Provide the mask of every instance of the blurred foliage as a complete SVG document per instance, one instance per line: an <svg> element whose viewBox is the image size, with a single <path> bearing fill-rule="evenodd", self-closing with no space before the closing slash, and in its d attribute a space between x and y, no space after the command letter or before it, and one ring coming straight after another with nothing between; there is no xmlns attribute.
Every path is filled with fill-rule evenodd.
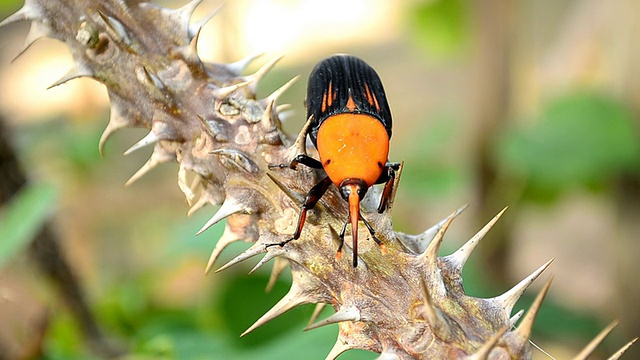
<svg viewBox="0 0 640 360"><path fill-rule="evenodd" d="M56 191L52 186L43 184L25 186L12 198L8 204L0 209L0 268L4 265L12 258L26 247L35 236L52 214L56 200Z"/></svg>
<svg viewBox="0 0 640 360"><path fill-rule="evenodd" d="M618 175L626 173L640 173L640 139L632 115L623 103L604 95L591 92L579 92L564 95L552 100L543 107L538 118L524 126L515 126L505 131L498 139L496 149L497 163L514 181L526 183L525 199L539 201L551 201L564 192L577 187L588 189L605 189Z"/></svg>
<svg viewBox="0 0 640 360"><path fill-rule="evenodd" d="M468 42L469 38L469 20L467 4L464 0L423 0L415 3L408 7L407 12L409 23L409 30L418 48L424 49L431 56L446 58L457 54L464 49Z"/></svg>

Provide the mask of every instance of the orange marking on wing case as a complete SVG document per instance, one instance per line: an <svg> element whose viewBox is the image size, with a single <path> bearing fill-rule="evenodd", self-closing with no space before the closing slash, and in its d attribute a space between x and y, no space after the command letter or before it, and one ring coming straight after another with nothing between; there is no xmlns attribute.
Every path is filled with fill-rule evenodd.
<svg viewBox="0 0 640 360"><path fill-rule="evenodd" d="M328 88L326 95L327 93L327 106L331 106L333 102L334 96L332 88L332 82L330 82Z"/></svg>
<svg viewBox="0 0 640 360"><path fill-rule="evenodd" d="M327 94L325 93L324 92L321 104L321 112L325 113L327 106Z"/></svg>
<svg viewBox="0 0 640 360"><path fill-rule="evenodd" d="M368 84L365 84L365 96L370 105L375 106L374 103L374 99L371 92L369 87Z"/></svg>
<svg viewBox="0 0 640 360"><path fill-rule="evenodd" d="M350 95L349 97L346 106L348 110L352 112L356 110L357 106L354 101L352 97Z"/></svg>

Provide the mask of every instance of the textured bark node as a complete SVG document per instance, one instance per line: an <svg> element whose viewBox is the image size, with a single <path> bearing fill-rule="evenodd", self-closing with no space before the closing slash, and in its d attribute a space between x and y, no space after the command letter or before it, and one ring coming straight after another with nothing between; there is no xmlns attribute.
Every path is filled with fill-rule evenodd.
<svg viewBox="0 0 640 360"><path fill-rule="evenodd" d="M355 269L346 256L337 261L338 233L347 214L347 206L333 186L308 216L301 238L282 247L267 245L287 240L295 230L297 213L306 193L323 175L307 168L268 170L269 163L287 163L297 154L306 152L304 128L296 142L288 138L280 129L278 98L295 79L264 98L256 98L256 86L278 59L268 62L252 75L242 74L255 55L231 64L205 63L198 57L197 46L200 29L216 12L192 23L191 15L201 1L197 0L173 11L148 3L127 5L125 1L51 0L28 0L20 10L2 22L0 26L23 20L32 22L25 49L40 37L51 37L66 42L77 65L52 86L83 76L92 78L106 85L111 103L111 116L99 145L101 150L113 131L128 127L149 128L149 133L125 153L129 153L146 146L153 146L152 156L128 182L132 183L160 163L174 161L179 163L178 182L194 212L207 204L221 206L200 232L226 218L225 231L212 252L207 271L211 269L222 250L233 241L246 241L253 245L217 271L258 255L263 255L254 270L274 259L272 282L289 264L293 280L289 293L244 333L250 331L296 306L309 303L333 306L335 314L323 320L314 319L310 329L333 323L339 323L339 337L327 358L332 359L348 349L365 349L380 353L383 359L440 359L445 358L488 359L531 358L529 338L536 314L549 286L550 280L518 326L513 326L523 312L512 314L513 307L525 290L550 265L549 261L503 295L487 299L466 295L462 285L462 270L472 251L504 211L499 214L457 251L445 257L437 256L447 228L462 209L418 235L403 234L393 230L391 218L392 205L381 215L374 210L381 191L372 189L363 201L363 209L389 253L383 255L364 229L359 233L362 243ZM345 253L350 257L349 239L347 235Z"/></svg>

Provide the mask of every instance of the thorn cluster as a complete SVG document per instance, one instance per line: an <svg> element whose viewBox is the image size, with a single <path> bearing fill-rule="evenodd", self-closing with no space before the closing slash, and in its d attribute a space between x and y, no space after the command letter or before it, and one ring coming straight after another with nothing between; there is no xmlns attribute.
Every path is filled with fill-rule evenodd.
<svg viewBox="0 0 640 360"><path fill-rule="evenodd" d="M297 209L309 187L318 181L320 174L308 169L271 171L268 164L288 163L296 154L306 153L306 127L292 144L280 127L280 119L287 106L277 105L279 96L292 86L297 77L265 97L259 98L255 89L281 56L269 61L253 74L242 74L250 63L261 55L254 55L230 64L204 63L198 55L197 45L201 29L220 9L215 10L193 24L190 19L201 0L195 0L174 11L151 4L120 1L64 0L27 0L22 8L0 23L0 27L20 21L31 21L31 27L21 54L40 37L53 37L66 43L77 65L51 86L57 86L79 77L89 77L106 85L111 105L111 116L98 144L101 154L109 137L117 130L128 127L141 127L149 130L148 134L125 151L125 156L146 146L153 146L151 158L126 182L130 185L159 164L172 161L179 162L178 184L191 206L190 214L210 204L220 207L198 233L202 233L218 222L226 220L225 231L215 246L206 268L209 273L223 250L232 242L243 241L251 244L249 248L215 271L220 271L259 255L264 255L252 272L274 259L269 289L288 265L293 275L292 287L285 296L241 335L246 334L296 306L313 303L318 305L306 331L330 324L339 324L338 339L326 358L333 359L348 349L365 349L380 353L380 359L437 359L446 358L481 359L530 358L529 340L536 315L550 284L550 279L518 326L513 328L523 312L512 313L523 292L548 268L552 259L502 295L486 299L467 295L462 285L462 270L474 249L502 215L504 210L454 253L440 258L438 254L448 228L464 207L417 235L402 234L392 228L392 198L386 212L379 214L373 211L368 216L380 239L389 250L383 254L367 240L358 254L359 267L334 257L340 227L347 210L337 191L332 188L309 216L301 238L282 247L265 245L281 242L294 231ZM324 319L316 320L325 305L331 305L336 313ZM587 347L584 354L590 353L600 340ZM394 183L394 194L400 180L401 168ZM632 341L613 356L619 358Z"/></svg>

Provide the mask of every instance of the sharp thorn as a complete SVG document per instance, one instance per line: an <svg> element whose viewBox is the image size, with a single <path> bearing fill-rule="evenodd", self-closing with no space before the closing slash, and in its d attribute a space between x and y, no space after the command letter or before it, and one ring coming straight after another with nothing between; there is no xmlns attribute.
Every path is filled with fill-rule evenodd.
<svg viewBox="0 0 640 360"><path fill-rule="evenodd" d="M216 273L224 270L234 265L265 252L267 252L264 244L256 243L248 249L236 257L219 268L215 271Z"/></svg>
<svg viewBox="0 0 640 360"><path fill-rule="evenodd" d="M241 82L236 84L220 88L214 90L214 96L219 99L223 99L231 95L232 93L241 88L249 85L251 81L244 81L246 82Z"/></svg>
<svg viewBox="0 0 640 360"><path fill-rule="evenodd" d="M306 331L315 329L324 326L336 323L347 321L361 321L361 315L359 309L354 306L348 306L346 307L341 307L339 311L325 319L308 326L304 330Z"/></svg>
<svg viewBox="0 0 640 360"><path fill-rule="evenodd" d="M271 291L275 285L279 277L286 267L288 266L289 262L286 258L279 257L275 259L271 274L265 290L267 293Z"/></svg>
<svg viewBox="0 0 640 360"><path fill-rule="evenodd" d="M315 323L320 314L327 304L323 303L318 303L314 309L314 310L307 325L307 327L308 327Z"/></svg>
<svg viewBox="0 0 640 360"><path fill-rule="evenodd" d="M228 64L225 65L226 68L233 73L237 75L239 75L247 68L249 64L258 58L264 55L264 53L255 53L257 54L250 55L238 61Z"/></svg>
<svg viewBox="0 0 640 360"><path fill-rule="evenodd" d="M151 144L154 144L159 141L159 139L152 130L148 134L139 141L124 152L124 156L129 155L134 152L142 148Z"/></svg>
<svg viewBox="0 0 640 360"><path fill-rule="evenodd" d="M449 216L446 220L444 224L440 227L438 231L434 237L429 243L422 256L424 259L434 266L437 266L437 259L440 247L442 243L445 234L453 220L467 207L465 207L456 211Z"/></svg>
<svg viewBox="0 0 640 360"><path fill-rule="evenodd" d="M294 143L288 152L290 157L288 160L292 159L296 156L300 154L307 155L306 146L307 133L310 127L313 122L313 115L310 115L305 124L299 133Z"/></svg>
<svg viewBox="0 0 640 360"><path fill-rule="evenodd" d="M543 301L547 293L553 279L553 276L551 276L537 296L533 303L530 307L525 316L519 325L514 331L524 342L528 341L531 335L532 329L537 315L541 307Z"/></svg>
<svg viewBox="0 0 640 360"><path fill-rule="evenodd" d="M231 165L236 168L251 173L256 173L259 171L259 167L255 163L247 154L242 151L237 149L226 148L222 148L211 151L210 154L218 155L222 163L226 166Z"/></svg>
<svg viewBox="0 0 640 360"><path fill-rule="evenodd" d="M521 318L524 313L524 309L521 309L515 314L511 317L509 322L510 324L510 328L514 328L519 319Z"/></svg>
<svg viewBox="0 0 640 360"><path fill-rule="evenodd" d="M270 131L274 129L276 126L276 124L274 120L274 115L273 111L275 100L271 102L269 102L264 111L261 120L261 125L262 129L266 131Z"/></svg>
<svg viewBox="0 0 640 360"><path fill-rule="evenodd" d="M445 338L450 332L449 327L445 319L444 319L436 308L426 283L425 279L421 279L422 292L423 298L423 304L425 311L425 316L428 323L434 333L439 336Z"/></svg>
<svg viewBox="0 0 640 360"><path fill-rule="evenodd" d="M288 197L295 201L299 204L303 204L304 202L304 196L295 192L285 185L272 175L270 173L266 173L266 174Z"/></svg>
<svg viewBox="0 0 640 360"><path fill-rule="evenodd" d="M81 77L93 77L93 73L90 70L78 67L74 67L71 69L59 79L47 88L47 90L67 82L68 81Z"/></svg>
<svg viewBox="0 0 640 360"><path fill-rule="evenodd" d="M621 358L626 352L639 338L637 336L636 338L632 340L626 344L615 353L606 360L617 360Z"/></svg>
<svg viewBox="0 0 640 360"><path fill-rule="evenodd" d="M31 23L30 29L27 35L22 48L18 53L11 61L12 63L19 57L23 54L38 40L42 38L50 36L51 32L50 28L43 24L35 21Z"/></svg>
<svg viewBox="0 0 640 360"><path fill-rule="evenodd" d="M132 184L158 165L165 162L169 161L173 159L170 154L163 153L161 148L155 147L154 151L149 159L125 184L126 187Z"/></svg>
<svg viewBox="0 0 640 360"><path fill-rule="evenodd" d="M222 8L224 4L219 6L201 18L197 21L191 26L189 32L190 30L189 36L193 37L196 33L197 29L199 29L205 26L211 19L217 15Z"/></svg>
<svg viewBox="0 0 640 360"><path fill-rule="evenodd" d="M210 220L198 231L196 235L199 235L220 221L234 214L247 211L244 208L234 197L225 199L222 205Z"/></svg>
<svg viewBox="0 0 640 360"><path fill-rule="evenodd" d="M348 344L344 342L338 337L337 341L336 342L329 353L326 357L325 360L333 360L337 359L339 355L340 355L346 351L351 349L354 348L348 345Z"/></svg>
<svg viewBox="0 0 640 360"><path fill-rule="evenodd" d="M491 351L498 342L502 336L506 333L509 327L504 327L488 339L474 354L464 359L469 360L488 360Z"/></svg>
<svg viewBox="0 0 640 360"><path fill-rule="evenodd" d="M209 273L213 265L219 256L226 247L232 243L242 240L241 236L233 232L229 224L226 224L224 232L216 244L210 256L205 270L205 274Z"/></svg>
<svg viewBox="0 0 640 360"><path fill-rule="evenodd" d="M617 319L610 324L604 329L579 352L572 360L586 360L596 349L600 344L608 335L618 324Z"/></svg>
<svg viewBox="0 0 640 360"><path fill-rule="evenodd" d="M399 237L402 243L412 251L417 254L423 254L429 245L438 233L447 222L451 216L449 216L438 223L434 225L420 234L416 235L405 234L397 233L401 235ZM455 213L455 217L456 216L466 209L468 205L466 205L458 209Z"/></svg>
<svg viewBox="0 0 640 360"><path fill-rule="evenodd" d="M457 251L450 255L445 257L445 260L453 264L458 271L458 273L461 273L462 269L472 253L483 238L502 216L508 207L506 207L501 211L468 241L461 247Z"/></svg>
<svg viewBox="0 0 640 360"><path fill-rule="evenodd" d="M265 99L267 103L271 103L277 101L278 98L296 82L300 77L298 74L286 83L276 90Z"/></svg>
<svg viewBox="0 0 640 360"><path fill-rule="evenodd" d="M0 28L13 23L21 21L36 21L40 19L41 14L35 9L30 5L25 4L22 8L3 20L0 24Z"/></svg>
<svg viewBox="0 0 640 360"><path fill-rule="evenodd" d="M279 254L276 252L267 252L261 260L250 270L249 274L253 273L269 261L278 256Z"/></svg>
<svg viewBox="0 0 640 360"><path fill-rule="evenodd" d="M510 315L514 306L529 286L546 270L555 259L552 259L545 263L524 279L522 280L512 288L503 294L491 299L502 308L503 314L507 319Z"/></svg>
<svg viewBox="0 0 640 360"><path fill-rule="evenodd" d="M300 305L309 303L313 301L313 299L306 295L304 290L294 281L288 293L266 313L245 331L240 336L244 336L260 326L293 308Z"/></svg>
<svg viewBox="0 0 640 360"><path fill-rule="evenodd" d="M190 217L197 211L204 207L206 204L210 203L210 199L209 197L202 194L198 200L191 206L187 213L187 216Z"/></svg>
<svg viewBox="0 0 640 360"><path fill-rule="evenodd" d="M131 39L127 31L125 26L120 21L115 18L108 15L97 9L98 14L103 21L106 26L108 31L113 38L127 45L131 45Z"/></svg>
<svg viewBox="0 0 640 360"><path fill-rule="evenodd" d="M273 59L264 65L253 74L246 77L246 78L250 83L249 87L252 92L255 93L257 86L260 81L273 67L276 63L282 59L283 55L282 55Z"/></svg>

